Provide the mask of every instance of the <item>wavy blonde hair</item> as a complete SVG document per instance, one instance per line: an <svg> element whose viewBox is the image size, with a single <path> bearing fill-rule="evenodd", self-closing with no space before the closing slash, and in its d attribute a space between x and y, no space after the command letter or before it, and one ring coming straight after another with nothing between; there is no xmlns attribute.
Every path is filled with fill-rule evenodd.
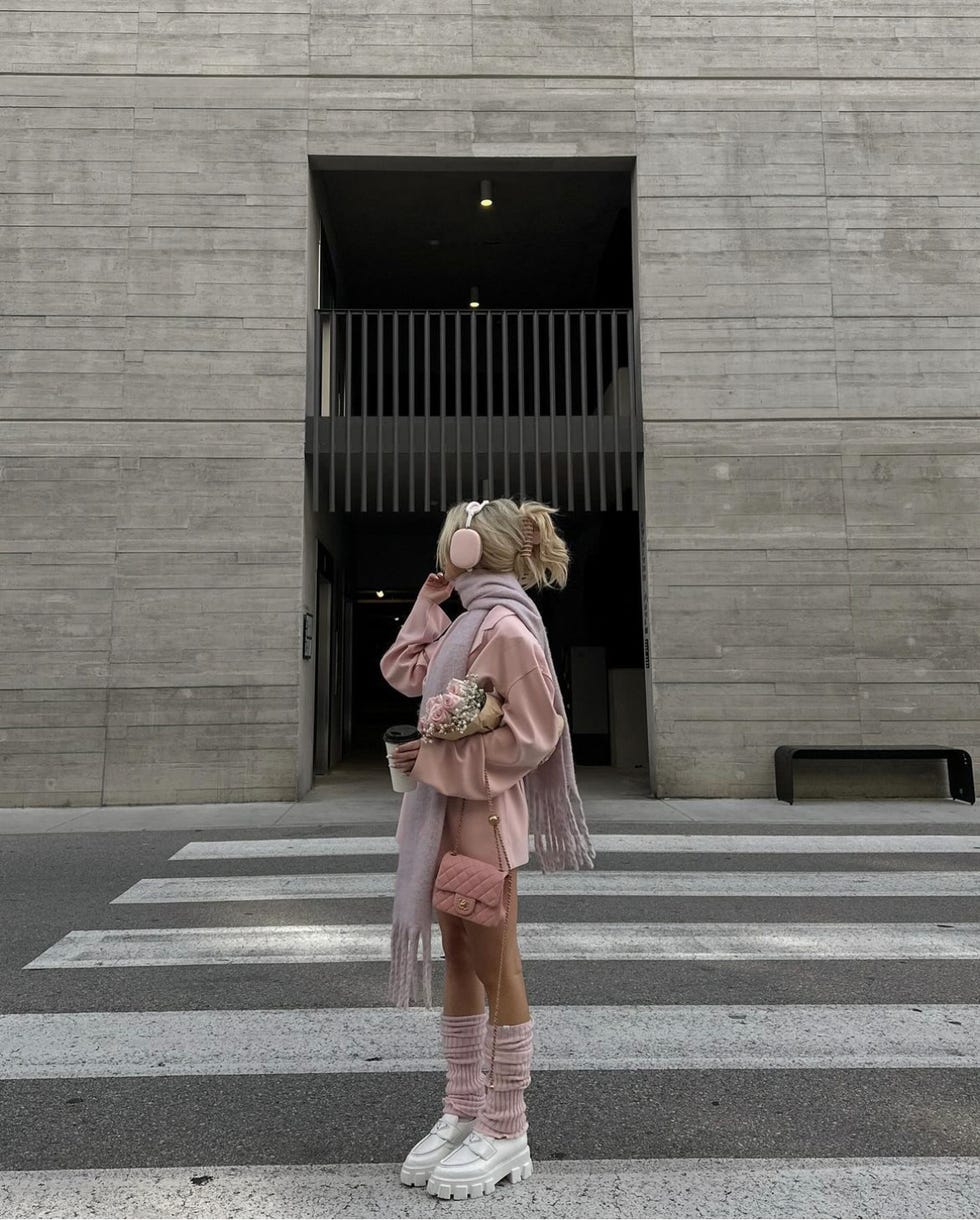
<svg viewBox="0 0 980 1220"><path fill-rule="evenodd" d="M518 503L510 498L493 499L472 519L471 526L481 537L482 553L478 569L495 572L514 572L523 588L564 588L567 582L570 553L564 540L556 531L552 518L557 509L533 500ZM437 542L436 559L439 569L444 571L449 561L449 543L454 532L466 525L466 503L458 503L448 510ZM533 539L529 555L525 548L525 528L530 530Z"/></svg>

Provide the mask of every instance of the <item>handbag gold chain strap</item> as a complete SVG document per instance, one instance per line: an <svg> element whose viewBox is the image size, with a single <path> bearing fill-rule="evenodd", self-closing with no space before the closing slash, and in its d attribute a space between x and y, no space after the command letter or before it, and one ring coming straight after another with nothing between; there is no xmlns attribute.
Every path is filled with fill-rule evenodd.
<svg viewBox="0 0 980 1220"><path fill-rule="evenodd" d="M509 922L512 879L510 862L503 845L499 829L499 815L494 813L488 775L484 765L484 777L488 811L488 820L494 832L498 858L498 869L507 873L504 883L505 901L505 913L502 928L495 995L491 1010L490 1019L493 1031L489 1067L487 1073L487 1088L494 1089L493 1074L497 1034L497 1024L496 1017L499 1012L499 1002L506 935ZM465 798L460 804L452 852L458 854L459 834L461 830Z"/></svg>

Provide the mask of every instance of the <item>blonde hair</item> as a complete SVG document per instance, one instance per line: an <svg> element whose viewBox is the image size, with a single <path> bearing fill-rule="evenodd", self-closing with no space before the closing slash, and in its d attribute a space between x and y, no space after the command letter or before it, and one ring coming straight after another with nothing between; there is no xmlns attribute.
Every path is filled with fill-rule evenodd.
<svg viewBox="0 0 980 1220"><path fill-rule="evenodd" d="M494 572L514 572L523 588L565 588L570 556L565 540L558 534L552 521L557 509L536 501L517 502L503 498L490 501L472 520L471 526L481 537L482 553L477 569ZM466 525L466 503L461 503L449 508L437 541L436 558L439 569L444 571L449 561L449 543L454 532Z"/></svg>

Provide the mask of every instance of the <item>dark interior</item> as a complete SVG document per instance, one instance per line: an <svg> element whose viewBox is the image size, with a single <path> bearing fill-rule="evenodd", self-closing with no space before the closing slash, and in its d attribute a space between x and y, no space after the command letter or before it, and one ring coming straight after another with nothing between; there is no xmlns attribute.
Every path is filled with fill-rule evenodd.
<svg viewBox="0 0 980 1220"><path fill-rule="evenodd" d="M630 255L630 177L624 170L507 170L477 161L468 170L326 169L316 177L321 211L326 217L330 265L324 268L323 304L344 308L466 309L472 286L478 287L481 307L565 309L632 306L632 261ZM491 181L493 207L479 206L481 180Z"/></svg>

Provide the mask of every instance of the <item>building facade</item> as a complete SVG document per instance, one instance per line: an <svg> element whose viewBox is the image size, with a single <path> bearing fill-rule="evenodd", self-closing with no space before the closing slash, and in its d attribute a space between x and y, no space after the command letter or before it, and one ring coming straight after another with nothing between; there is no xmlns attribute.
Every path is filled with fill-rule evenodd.
<svg viewBox="0 0 980 1220"><path fill-rule="evenodd" d="M338 0L204 0L192 10L134 0L78 0L69 11L25 4L0 14L3 358L0 382L0 804L33 806L290 799L310 788L315 769L317 711L344 693L325 687L303 638L323 631L316 584L337 523L322 499L322 365L325 217L317 180L330 169L408 160L417 172L543 172L609 167L626 176L629 204L639 503L636 553L652 792L673 797L772 796L772 749L786 742L976 744L980 727L980 416L978 254L980 239L979 24L939 5L787 8L770 17L736 4L723 14L667 13L646 0L377 0L359 16Z"/></svg>

